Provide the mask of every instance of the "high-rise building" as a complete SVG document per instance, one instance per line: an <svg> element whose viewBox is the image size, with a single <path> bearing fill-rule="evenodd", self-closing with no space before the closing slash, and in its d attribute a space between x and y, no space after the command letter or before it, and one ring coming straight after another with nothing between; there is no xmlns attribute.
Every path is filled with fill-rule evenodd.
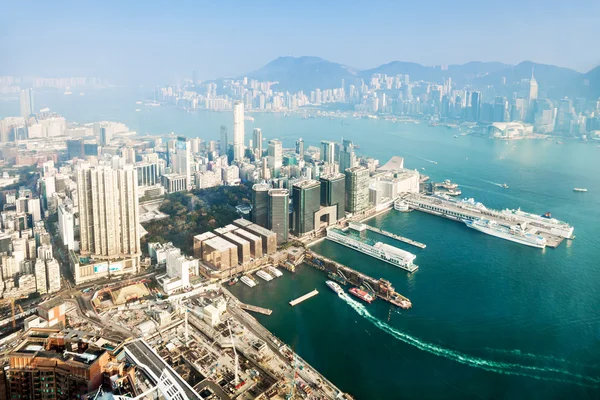
<svg viewBox="0 0 600 400"><path fill-rule="evenodd" d="M267 156L268 165L273 171L273 177L279 177L279 175L283 160L283 153L282 142L277 139L273 139L269 141L268 148L268 158Z"/></svg>
<svg viewBox="0 0 600 400"><path fill-rule="evenodd" d="M244 135L245 135L244 128L244 102L236 101L233 106L234 131L233 134L233 160L238 161L242 160L244 156L244 142L245 144Z"/></svg>
<svg viewBox="0 0 600 400"><path fill-rule="evenodd" d="M479 121L480 117L481 107L481 92L477 91L475 91L471 93L471 120L474 121Z"/></svg>
<svg viewBox="0 0 600 400"><path fill-rule="evenodd" d="M320 159L325 162L332 163L335 161L335 143L330 141L321 141L321 148Z"/></svg>
<svg viewBox="0 0 600 400"><path fill-rule="evenodd" d="M356 166L345 170L345 177L346 203L346 211L353 213L360 212L369 207L369 170L362 166Z"/></svg>
<svg viewBox="0 0 600 400"><path fill-rule="evenodd" d="M71 140L69 138L66 142L67 148L67 155L69 160L70 160L76 157L79 158L84 158L84 141L81 139L75 139Z"/></svg>
<svg viewBox="0 0 600 400"><path fill-rule="evenodd" d="M537 99L538 97L538 84L534 76L534 71L532 67L532 75L529 84L529 88L528 99L530 102Z"/></svg>
<svg viewBox="0 0 600 400"><path fill-rule="evenodd" d="M340 150L339 161L339 171L343 173L347 168L353 167L357 165L356 155L355 155L353 142L349 140L343 140L342 146Z"/></svg>
<svg viewBox="0 0 600 400"><path fill-rule="evenodd" d="M112 140L112 135L113 131L112 127L102 127L101 130L100 140L102 146L108 146Z"/></svg>
<svg viewBox="0 0 600 400"><path fill-rule="evenodd" d="M191 165L192 161L191 157L190 144L185 137L178 137L175 143L170 157L172 173L186 176L186 186L188 190L191 186Z"/></svg>
<svg viewBox="0 0 600 400"><path fill-rule="evenodd" d="M75 250L74 231L74 215L71 203L66 202L58 206L58 220L59 234L64 246L66 246L68 250Z"/></svg>
<svg viewBox="0 0 600 400"><path fill-rule="evenodd" d="M255 157L258 161L262 156L263 151L262 144L262 133L261 129L257 128L255 128L253 132L253 134L252 149Z"/></svg>
<svg viewBox="0 0 600 400"><path fill-rule="evenodd" d="M304 155L304 140L301 138L297 140L295 144L295 148L296 154L299 154L302 158Z"/></svg>
<svg viewBox="0 0 600 400"><path fill-rule="evenodd" d="M36 291L41 295L46 294L48 290L47 289L46 266L45 261L40 258L38 258L35 263L35 268L34 266L35 271Z"/></svg>
<svg viewBox="0 0 600 400"><path fill-rule="evenodd" d="M220 140L219 144L220 148L220 155L224 155L227 156L228 150L228 131L226 126L225 125L221 125L220 130Z"/></svg>
<svg viewBox="0 0 600 400"><path fill-rule="evenodd" d="M77 171L77 183L80 229L80 250L82 255L89 255L95 258L113 260L124 258L132 258L139 259L140 253L140 243L137 174L132 165L126 165L122 168L116 170L106 166L85 166ZM135 262L136 268L139 262Z"/></svg>
<svg viewBox="0 0 600 400"><path fill-rule="evenodd" d="M60 265L56 259L52 258L47 260L46 261L47 280L48 288L48 293L54 293L60 291L61 286L61 282Z"/></svg>
<svg viewBox="0 0 600 400"><path fill-rule="evenodd" d="M20 107L21 117L27 119L30 115L34 114L33 89L25 89L20 91Z"/></svg>
<svg viewBox="0 0 600 400"><path fill-rule="evenodd" d="M277 234L277 243L280 244L287 242L289 229L289 191L286 189L272 189L268 191L268 229L269 229Z"/></svg>
<svg viewBox="0 0 600 400"><path fill-rule="evenodd" d="M270 184L266 184L257 184L253 185L251 194L252 198L252 206L251 219L254 223L267 228L268 226L268 192L271 188Z"/></svg>
<svg viewBox="0 0 600 400"><path fill-rule="evenodd" d="M315 229L315 213L319 211L320 207L320 182L313 180L306 180L294 184L292 188L292 201L293 205L292 228L293 233L298 237L312 231Z"/></svg>
<svg viewBox="0 0 600 400"><path fill-rule="evenodd" d="M320 187L321 193L320 197L321 205L326 207L331 206L336 206L337 213L336 220L342 219L345 215L345 175L340 173L337 174L323 175L319 178L321 185Z"/></svg>

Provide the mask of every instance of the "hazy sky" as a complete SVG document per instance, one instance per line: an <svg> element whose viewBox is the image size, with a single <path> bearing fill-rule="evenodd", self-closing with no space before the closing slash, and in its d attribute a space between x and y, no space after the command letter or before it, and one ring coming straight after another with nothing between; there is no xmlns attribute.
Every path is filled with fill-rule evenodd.
<svg viewBox="0 0 600 400"><path fill-rule="evenodd" d="M524 60L560 65L585 72L600 63L600 47L597 30L600 25L600 0L553 1L500 0L452 1L403 0L369 2L312 0L292 1L279 0L211 1L56 1L0 0L0 74L72 75L105 76L115 80L153 78L170 82L183 77L191 77L191 70L196 69L200 79L245 74L282 55L313 55L361 69L396 60L418 62L426 65L463 63L472 60L504 62L514 64Z"/></svg>

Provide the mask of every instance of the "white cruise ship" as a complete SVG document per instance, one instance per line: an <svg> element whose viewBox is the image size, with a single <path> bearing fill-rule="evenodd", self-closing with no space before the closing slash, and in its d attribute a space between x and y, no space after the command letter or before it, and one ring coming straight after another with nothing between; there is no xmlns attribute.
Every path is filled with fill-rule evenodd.
<svg viewBox="0 0 600 400"><path fill-rule="evenodd" d="M569 239L573 238L574 228L565 222L552 218L551 214L548 212L543 215L538 215L525 212L520 209L514 210L506 209L501 212L501 214L509 218L513 218L526 221L530 225L535 228L540 232L548 233L553 235Z"/></svg>
<svg viewBox="0 0 600 400"><path fill-rule="evenodd" d="M327 239L331 240L338 243L386 262L410 272L416 271L418 267L414 262L416 255L384 243L378 242L371 244L369 240L362 240L337 228L333 227L327 229Z"/></svg>
<svg viewBox="0 0 600 400"><path fill-rule="evenodd" d="M262 270L261 270L257 272L256 275L266 281L270 281L274 278L271 275L266 272Z"/></svg>
<svg viewBox="0 0 600 400"><path fill-rule="evenodd" d="M252 288L252 287L256 286L256 282L252 279L247 276L242 276L239 280L248 286Z"/></svg>
<svg viewBox="0 0 600 400"><path fill-rule="evenodd" d="M545 248L546 244L546 239L541 236L531 233L526 232L521 225L509 226L502 225L495 221L484 219L476 219L474 220L466 220L464 221L467 226L468 227L493 236L525 245L538 248Z"/></svg>
<svg viewBox="0 0 600 400"><path fill-rule="evenodd" d="M330 288L338 294L338 296L342 296L344 293L344 292L340 285L335 282L331 281L332 280L327 280L326 283L329 287Z"/></svg>
<svg viewBox="0 0 600 400"><path fill-rule="evenodd" d="M269 274L276 278L276 277L280 277L284 274L275 267L271 266L270 266L266 268L268 270Z"/></svg>

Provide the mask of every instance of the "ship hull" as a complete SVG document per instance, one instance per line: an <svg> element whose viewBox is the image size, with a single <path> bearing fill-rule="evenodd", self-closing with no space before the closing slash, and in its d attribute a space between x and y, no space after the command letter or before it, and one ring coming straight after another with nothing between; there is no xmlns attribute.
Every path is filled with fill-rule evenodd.
<svg viewBox="0 0 600 400"><path fill-rule="evenodd" d="M545 248L546 244L542 244L528 241L520 237L503 232L498 231L484 227L468 222L466 222L467 227L492 236L524 245L531 247L540 248Z"/></svg>

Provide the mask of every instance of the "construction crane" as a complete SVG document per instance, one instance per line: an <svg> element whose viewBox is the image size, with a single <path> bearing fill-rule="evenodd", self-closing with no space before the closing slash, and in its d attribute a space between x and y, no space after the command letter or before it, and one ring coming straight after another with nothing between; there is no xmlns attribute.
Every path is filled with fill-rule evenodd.
<svg viewBox="0 0 600 400"><path fill-rule="evenodd" d="M10 302L11 306L12 325L13 329L16 328L15 309L15 298L6 298L4 299L0 299L0 304L6 304ZM19 304L19 307L21 310L22 313L22 308Z"/></svg>
<svg viewBox="0 0 600 400"><path fill-rule="evenodd" d="M236 388L239 383L238 370L239 366L238 365L238 357L237 352L235 346L234 340L231 329L230 324L228 319L227 323L230 335L232 345L234 353L235 371L235 384Z"/></svg>

